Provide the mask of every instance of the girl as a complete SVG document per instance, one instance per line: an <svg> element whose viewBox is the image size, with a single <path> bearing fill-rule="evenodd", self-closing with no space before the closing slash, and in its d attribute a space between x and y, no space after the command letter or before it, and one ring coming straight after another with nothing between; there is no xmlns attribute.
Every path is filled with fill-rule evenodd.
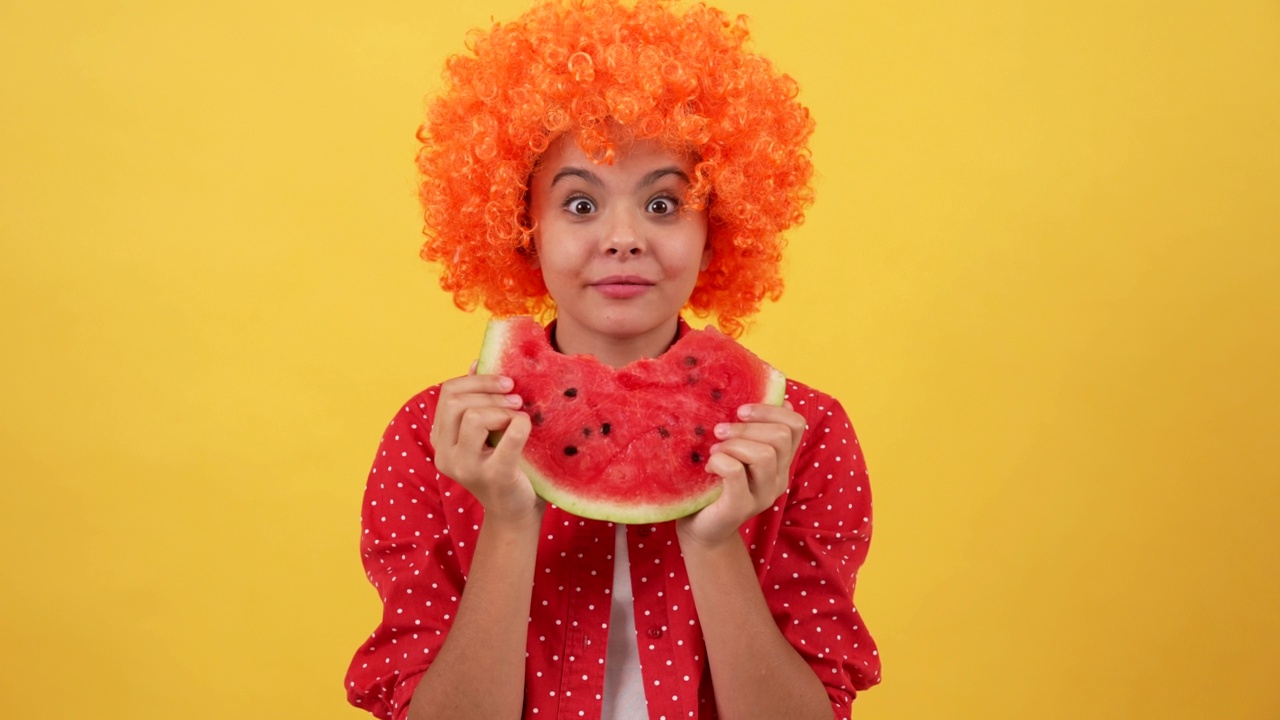
<svg viewBox="0 0 1280 720"><path fill-rule="evenodd" d="M710 507L675 522L632 527L574 517L539 500L516 464L531 426L512 380L473 372L418 394L390 422L369 477L363 511L363 563L385 606L381 624L356 653L346 679L350 702L385 718L847 718L855 693L880 681L878 652L852 602L853 583L870 541L870 492L858 441L839 403L814 389L789 381L786 406L745 405L736 422L719 425L707 471L723 478L724 492ZM811 197L806 142L813 126L791 80L745 49L746 27L703 5L679 13L662 0L642 0L632 9L612 0L540 3L518 20L471 37L471 54L449 59L447 91L430 106L419 157L428 239L422 255L443 265L442 284L464 309L482 303L495 314L555 313L547 336L561 353L590 354L615 367L663 353L687 328L679 313L715 314L718 325L733 335L765 296L777 299L781 232L799 221ZM484 442L493 430L504 434L495 448Z"/></svg>

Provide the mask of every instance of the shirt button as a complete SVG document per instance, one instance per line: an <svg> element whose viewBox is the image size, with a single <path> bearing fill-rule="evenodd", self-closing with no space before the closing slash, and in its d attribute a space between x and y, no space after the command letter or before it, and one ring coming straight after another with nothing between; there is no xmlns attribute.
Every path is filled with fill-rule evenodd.
<svg viewBox="0 0 1280 720"><path fill-rule="evenodd" d="M658 626L653 626L648 629L647 633L649 637L655 639L660 638L663 634L663 630Z"/></svg>

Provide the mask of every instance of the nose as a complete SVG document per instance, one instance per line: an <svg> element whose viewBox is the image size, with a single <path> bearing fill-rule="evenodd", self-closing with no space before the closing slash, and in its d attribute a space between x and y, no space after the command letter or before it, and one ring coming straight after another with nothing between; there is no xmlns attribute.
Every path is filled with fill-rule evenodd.
<svg viewBox="0 0 1280 720"><path fill-rule="evenodd" d="M635 256L642 255L647 248L641 221L631 213L625 212L620 212L615 214L606 228L603 245L606 253L612 256L626 255Z"/></svg>

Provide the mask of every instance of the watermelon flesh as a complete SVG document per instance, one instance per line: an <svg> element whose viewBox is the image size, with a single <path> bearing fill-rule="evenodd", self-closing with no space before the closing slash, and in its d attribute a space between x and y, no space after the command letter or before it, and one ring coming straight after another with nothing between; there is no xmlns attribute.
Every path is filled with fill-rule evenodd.
<svg viewBox="0 0 1280 720"><path fill-rule="evenodd" d="M630 524L659 522L689 515L714 501L721 491L721 479L705 471L716 424L736 421L737 407L749 403L783 404L786 377L730 338L713 330L689 330L663 355L615 369L588 355L564 355L552 349L543 326L530 317L514 317L489 321L478 364L478 372L511 376L533 426L522 459L522 467L539 496L571 513L584 517Z"/></svg>

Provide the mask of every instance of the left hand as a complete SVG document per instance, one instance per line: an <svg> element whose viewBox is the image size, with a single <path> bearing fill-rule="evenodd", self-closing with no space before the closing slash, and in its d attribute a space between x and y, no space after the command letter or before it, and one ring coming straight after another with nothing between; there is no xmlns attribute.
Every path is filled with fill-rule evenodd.
<svg viewBox="0 0 1280 720"><path fill-rule="evenodd" d="M723 492L719 498L701 511L677 521L676 528L682 546L692 542L707 547L718 546L735 537L739 528L745 521L770 507L787 487L791 463L806 427L805 419L786 402L783 407L761 404L752 404L740 406L738 415L742 422L717 424L715 431L718 440L706 465L707 471L723 478Z"/></svg>

